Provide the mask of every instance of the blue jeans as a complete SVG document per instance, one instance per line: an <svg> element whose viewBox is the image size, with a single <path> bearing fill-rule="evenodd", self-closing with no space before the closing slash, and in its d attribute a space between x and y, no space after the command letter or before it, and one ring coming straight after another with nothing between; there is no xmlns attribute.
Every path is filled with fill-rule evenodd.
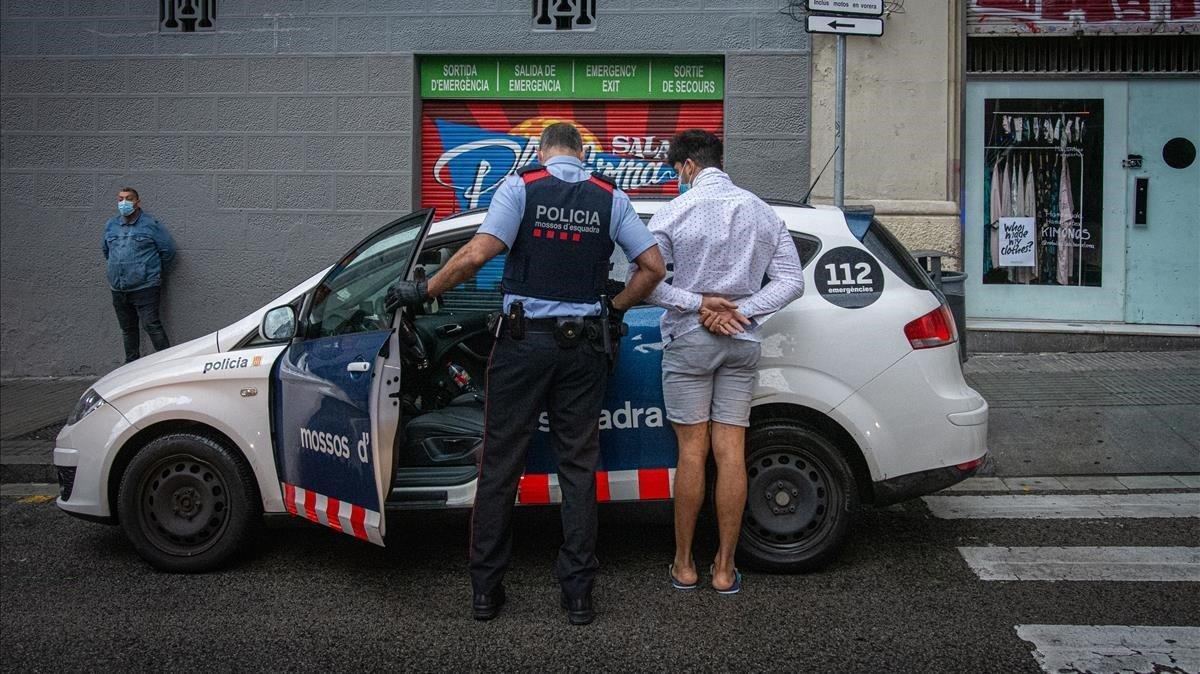
<svg viewBox="0 0 1200 674"><path fill-rule="evenodd" d="M112 291L113 304L122 333L126 358L125 362L132 362L140 357L139 321L150 338L155 350L159 351L169 348L170 344L159 314L160 285L134 291Z"/></svg>

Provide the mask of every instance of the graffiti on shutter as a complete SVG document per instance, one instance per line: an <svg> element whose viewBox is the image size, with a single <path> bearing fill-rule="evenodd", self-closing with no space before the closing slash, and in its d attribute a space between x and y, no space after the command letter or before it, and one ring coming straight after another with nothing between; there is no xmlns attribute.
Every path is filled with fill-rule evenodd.
<svg viewBox="0 0 1200 674"><path fill-rule="evenodd" d="M585 162L591 170L609 177L630 195L676 195L678 177L665 160L670 138L678 131L698 127L723 136L723 101L572 101L424 101L422 113L421 206L436 208L438 219L472 208L486 207L503 179L537 160L538 136L546 125L561 121L571 121L579 128L585 147Z"/></svg>

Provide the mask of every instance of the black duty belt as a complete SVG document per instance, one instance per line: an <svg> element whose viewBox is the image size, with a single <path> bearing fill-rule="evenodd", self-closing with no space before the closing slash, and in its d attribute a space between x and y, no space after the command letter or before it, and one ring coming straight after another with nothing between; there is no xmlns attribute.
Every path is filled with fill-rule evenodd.
<svg viewBox="0 0 1200 674"><path fill-rule="evenodd" d="M588 317L573 317L525 319L526 330L533 332L544 332L551 333L556 331L560 323L567 322L573 322L582 325L589 323L599 324L600 318L592 315Z"/></svg>

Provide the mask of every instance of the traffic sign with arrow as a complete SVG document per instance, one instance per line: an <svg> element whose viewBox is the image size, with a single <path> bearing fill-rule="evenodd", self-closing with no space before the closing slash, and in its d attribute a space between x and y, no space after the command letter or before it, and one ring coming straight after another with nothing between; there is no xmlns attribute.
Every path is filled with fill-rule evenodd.
<svg viewBox="0 0 1200 674"><path fill-rule="evenodd" d="M826 16L808 15L806 29L810 33L822 33L852 35L881 36L883 32L883 20L879 18L850 17L844 16Z"/></svg>
<svg viewBox="0 0 1200 674"><path fill-rule="evenodd" d="M807 8L809 12L825 12L880 17L884 12L884 0L807 0Z"/></svg>

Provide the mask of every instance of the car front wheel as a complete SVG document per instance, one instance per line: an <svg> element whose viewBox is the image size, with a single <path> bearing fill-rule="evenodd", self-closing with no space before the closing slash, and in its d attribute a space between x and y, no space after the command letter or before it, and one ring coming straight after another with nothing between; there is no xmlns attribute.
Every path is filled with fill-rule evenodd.
<svg viewBox="0 0 1200 674"><path fill-rule="evenodd" d="M847 536L851 514L856 506L856 490L852 470L834 443L816 429L794 422L772 421L751 426L747 435L747 500L739 543L739 554L748 564L764 570L791 573L818 570L834 558Z"/></svg>
<svg viewBox="0 0 1200 674"><path fill-rule="evenodd" d="M261 503L252 473L235 452L209 437L186 432L159 437L147 444L131 461L121 481L118 496L118 513L123 529L140 556L159 569L176 572L202 572L219 568L247 546L261 518Z"/></svg>

